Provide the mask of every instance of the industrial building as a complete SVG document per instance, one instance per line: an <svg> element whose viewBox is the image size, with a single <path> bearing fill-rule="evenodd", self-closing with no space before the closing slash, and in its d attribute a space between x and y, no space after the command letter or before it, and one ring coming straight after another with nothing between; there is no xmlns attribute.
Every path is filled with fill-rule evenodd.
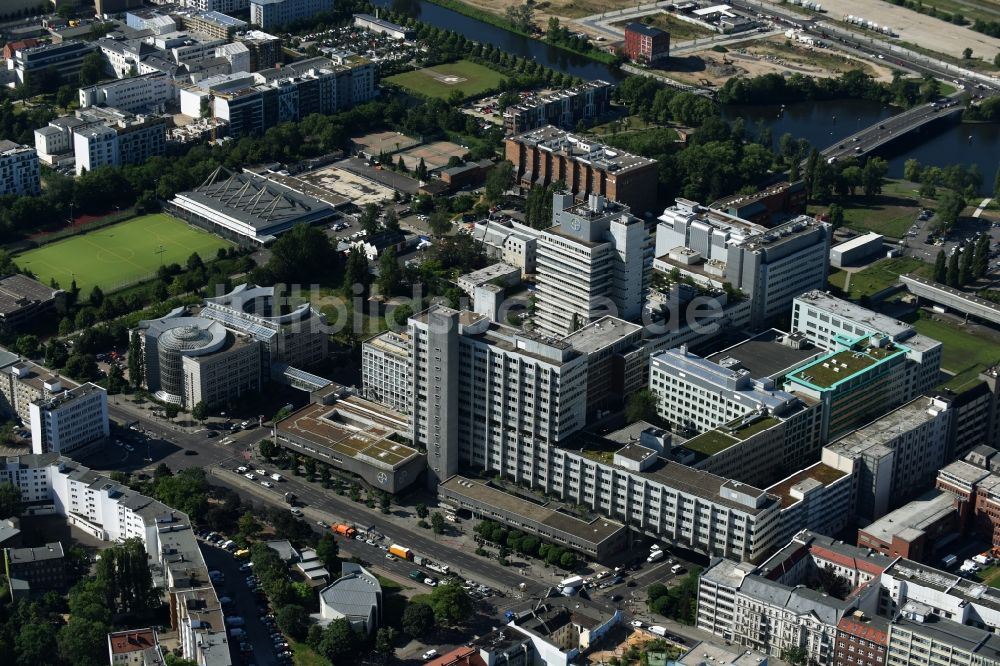
<svg viewBox="0 0 1000 666"><path fill-rule="evenodd" d="M591 194L602 195L608 200L628 205L634 215L641 216L655 208L658 173L656 160L630 154L572 134L552 126L546 126L509 137L505 140L505 158L513 164L516 182L522 189L545 186L561 180L575 197L584 198Z"/></svg>
<svg viewBox="0 0 1000 666"><path fill-rule="evenodd" d="M278 236L299 224L313 225L331 221L336 215L335 209L326 204L267 178L250 172L234 173L220 166L197 189L179 193L168 203L167 210L176 216L246 246L268 245Z"/></svg>
<svg viewBox="0 0 1000 666"><path fill-rule="evenodd" d="M376 33L383 34L398 40L404 40L412 37L414 33L413 30L371 15L366 13L353 14L353 25Z"/></svg>
<svg viewBox="0 0 1000 666"><path fill-rule="evenodd" d="M840 268L861 265L867 260L877 257L883 252L884 240L883 236L874 232L870 232L832 247L830 253L830 263L833 268Z"/></svg>

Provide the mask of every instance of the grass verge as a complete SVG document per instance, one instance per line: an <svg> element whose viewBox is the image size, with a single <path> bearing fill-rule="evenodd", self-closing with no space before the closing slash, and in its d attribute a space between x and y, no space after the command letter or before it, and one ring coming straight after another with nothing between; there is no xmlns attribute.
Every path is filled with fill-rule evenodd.
<svg viewBox="0 0 1000 666"><path fill-rule="evenodd" d="M941 317L934 317L921 311L919 318L912 323L918 332L943 343L942 368L956 375L945 383L946 387L958 392L975 384L980 371L1000 362L1000 341L967 330L960 324Z"/></svg>

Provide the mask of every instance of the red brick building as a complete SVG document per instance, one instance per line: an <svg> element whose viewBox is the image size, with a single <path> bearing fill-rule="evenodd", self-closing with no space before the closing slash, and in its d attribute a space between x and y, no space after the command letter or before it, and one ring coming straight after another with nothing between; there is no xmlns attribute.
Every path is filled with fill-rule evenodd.
<svg viewBox="0 0 1000 666"><path fill-rule="evenodd" d="M6 60L13 58L16 51L34 47L39 45L39 41L33 38L23 39L24 40L13 41L6 44L3 49L3 58Z"/></svg>
<svg viewBox="0 0 1000 666"><path fill-rule="evenodd" d="M505 158L513 164L516 181L522 189L544 187L556 181L562 181L568 190L579 199L591 194L599 194L610 200L628 205L634 215L641 216L647 212L653 212L656 202L658 172L656 160L634 155L577 137L555 127L547 126L507 138L505 142Z"/></svg>
<svg viewBox="0 0 1000 666"><path fill-rule="evenodd" d="M883 666L886 662L886 655L888 639L888 628L885 619L877 617L868 617L857 612L853 615L844 617L838 622L835 643L833 666Z"/></svg>
<svg viewBox="0 0 1000 666"><path fill-rule="evenodd" d="M669 58L670 44L670 33L660 29L639 23L632 22L625 26L625 38L623 48L625 55L633 61L649 64L654 64Z"/></svg>

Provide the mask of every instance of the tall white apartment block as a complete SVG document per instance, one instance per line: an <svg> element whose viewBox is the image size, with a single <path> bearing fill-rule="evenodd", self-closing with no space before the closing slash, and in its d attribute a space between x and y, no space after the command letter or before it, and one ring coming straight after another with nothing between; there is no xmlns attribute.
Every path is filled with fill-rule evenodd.
<svg viewBox="0 0 1000 666"><path fill-rule="evenodd" d="M0 140L0 195L38 195L40 191L39 159L35 148L14 143L8 140Z"/></svg>
<svg viewBox="0 0 1000 666"><path fill-rule="evenodd" d="M314 16L318 13L332 10L335 0L250 0L250 22L264 30L278 26L283 26L289 23Z"/></svg>
<svg viewBox="0 0 1000 666"><path fill-rule="evenodd" d="M642 220L631 215L627 206L607 201L600 195L591 195L585 203L575 203L571 193L558 193L553 200L553 225L542 232L537 243L537 302L534 322L539 332L554 336L566 335L607 314L630 321L639 318L650 281L652 262L652 240Z"/></svg>
<svg viewBox="0 0 1000 666"><path fill-rule="evenodd" d="M516 480L532 480L546 448L585 425L587 393L587 357L565 342L545 338L497 324L479 314L435 306L409 320L413 354L412 422L414 443L426 449L433 479L440 482L455 474L462 464L495 471Z"/></svg>
<svg viewBox="0 0 1000 666"><path fill-rule="evenodd" d="M120 163L117 132L111 127L104 125L93 125L74 132L73 137L76 166L76 174L80 175L85 171L91 171L102 166L113 166Z"/></svg>
<svg viewBox="0 0 1000 666"><path fill-rule="evenodd" d="M53 396L33 401L30 406L31 416L32 453L59 453L69 455L97 444L109 435L109 425L106 390L92 383L87 383Z"/></svg>
<svg viewBox="0 0 1000 666"><path fill-rule="evenodd" d="M412 408L412 346L409 334L385 331L362 343L362 390L365 397L404 414L409 414Z"/></svg>
<svg viewBox="0 0 1000 666"><path fill-rule="evenodd" d="M680 348L664 351L650 358L649 388L656 395L658 415L675 426L689 431L700 432L712 429L752 412L779 416L796 408L801 404L800 399L790 393L776 389L772 379L753 379L748 370L727 368L689 352L683 344Z"/></svg>
<svg viewBox="0 0 1000 666"><path fill-rule="evenodd" d="M757 326L788 311L794 297L806 290L825 288L828 271L828 258L831 232L829 226L810 217L802 216L770 228L679 198L674 206L664 211L656 230L655 268L666 273L676 270L706 286L721 287L726 283L748 295L752 303L751 324Z"/></svg>

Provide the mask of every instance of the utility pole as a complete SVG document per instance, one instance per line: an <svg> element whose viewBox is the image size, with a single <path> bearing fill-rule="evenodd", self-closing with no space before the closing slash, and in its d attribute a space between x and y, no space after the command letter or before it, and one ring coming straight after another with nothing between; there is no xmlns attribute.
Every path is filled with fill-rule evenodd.
<svg viewBox="0 0 1000 666"><path fill-rule="evenodd" d="M158 254L160 257L160 264L161 268L163 266L163 262L162 257L165 250L163 246L164 245L159 245L158 250L154 251L154 253Z"/></svg>

